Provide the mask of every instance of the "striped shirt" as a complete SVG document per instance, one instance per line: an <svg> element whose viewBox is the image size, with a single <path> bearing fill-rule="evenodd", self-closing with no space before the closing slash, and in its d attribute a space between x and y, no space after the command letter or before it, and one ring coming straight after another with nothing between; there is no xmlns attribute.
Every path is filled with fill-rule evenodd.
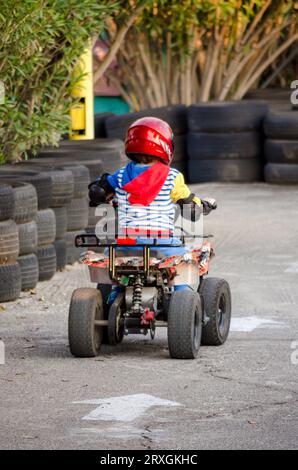
<svg viewBox="0 0 298 470"><path fill-rule="evenodd" d="M115 188L118 205L119 230L136 229L167 232L174 232L175 205L171 198L171 193L174 187L175 180L179 173L177 169L171 168L167 177L161 189L153 202L146 206L131 204L128 199L130 194L122 188L122 179L125 168L123 168L117 173L118 187Z"/></svg>

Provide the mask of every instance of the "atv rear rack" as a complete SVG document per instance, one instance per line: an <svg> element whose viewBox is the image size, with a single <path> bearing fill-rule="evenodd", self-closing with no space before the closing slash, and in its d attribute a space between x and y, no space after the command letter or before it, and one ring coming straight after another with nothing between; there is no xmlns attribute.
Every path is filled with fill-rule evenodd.
<svg viewBox="0 0 298 470"><path fill-rule="evenodd" d="M137 247L142 248L143 252L143 263L144 269L138 272L147 276L148 276L150 271L150 248L159 248L170 247L174 248L183 246L180 244L158 243L158 239L151 239L149 244L143 243L136 243L136 239L132 238L124 238L118 237L111 240L107 239L103 242L94 234L88 234L84 233L76 236L75 241L75 246L80 248L84 247L89 248L101 247L109 249L109 274L112 280L115 278L115 264L116 248L124 248L128 249L133 247Z"/></svg>

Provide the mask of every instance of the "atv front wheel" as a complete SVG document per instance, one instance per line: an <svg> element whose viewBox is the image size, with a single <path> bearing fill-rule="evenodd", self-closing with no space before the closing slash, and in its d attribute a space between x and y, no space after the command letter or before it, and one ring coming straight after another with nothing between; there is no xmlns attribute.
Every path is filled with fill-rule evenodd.
<svg viewBox="0 0 298 470"><path fill-rule="evenodd" d="M231 317L231 294L229 284L224 279L216 278L207 278L202 281L199 291L203 297L204 317L202 336L202 344L214 346L222 345L226 340L229 334Z"/></svg>
<svg viewBox="0 0 298 470"><path fill-rule="evenodd" d="M199 295L191 289L187 288L182 290L174 292L171 297L168 313L168 341L170 356L177 359L195 359L198 355L201 342L202 324L202 309Z"/></svg>
<svg viewBox="0 0 298 470"><path fill-rule="evenodd" d="M74 291L71 300L69 312L69 343L71 353L76 357L94 357L98 355L101 347L103 335L103 326L97 324L97 322L104 319L103 303L101 293L97 289L91 288L79 288Z"/></svg>

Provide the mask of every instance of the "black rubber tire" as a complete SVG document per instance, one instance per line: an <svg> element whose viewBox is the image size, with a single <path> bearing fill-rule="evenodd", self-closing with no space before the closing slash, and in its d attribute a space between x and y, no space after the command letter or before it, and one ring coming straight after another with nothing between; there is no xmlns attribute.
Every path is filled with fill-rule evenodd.
<svg viewBox="0 0 298 470"><path fill-rule="evenodd" d="M123 142L119 139L99 138L94 139L74 140L63 140L59 142L59 148L53 147L42 148L42 153L51 152L61 152L71 150L79 151L84 150L94 150L101 151L107 149L117 151L124 151L124 146Z"/></svg>
<svg viewBox="0 0 298 470"><path fill-rule="evenodd" d="M56 239L59 240L64 239L65 235L67 231L67 209L64 205L64 207L54 208L51 209L55 212L56 226Z"/></svg>
<svg viewBox="0 0 298 470"><path fill-rule="evenodd" d="M185 179L186 182L187 180L187 163L186 161L184 162L177 162L170 166L172 167L179 171L181 173L182 173Z"/></svg>
<svg viewBox="0 0 298 470"><path fill-rule="evenodd" d="M41 161L45 161L49 164L54 164L60 166L60 162L64 166L69 164L73 165L76 164L86 166L89 171L91 180L94 180L96 177L104 172L108 172L110 173L116 171L120 167L125 165L128 161L125 155L120 153L119 151L114 151L107 149L103 149L102 152L94 151L88 151L84 150L80 151L72 151L70 148L59 157L47 153L45 158L41 158Z"/></svg>
<svg viewBox="0 0 298 470"><path fill-rule="evenodd" d="M265 180L267 183L280 184L298 184L298 164L274 163L268 163L265 167L264 172L265 176Z"/></svg>
<svg viewBox="0 0 298 470"><path fill-rule="evenodd" d="M108 320L109 312L109 307L108 302L107 304L112 289L112 285L110 284L103 284L99 283L98 285L97 283L97 288L101 293L103 304L104 320ZM107 327L103 327L103 331L102 344L109 344L108 329Z"/></svg>
<svg viewBox="0 0 298 470"><path fill-rule="evenodd" d="M74 178L72 172L68 170L60 168L56 161L55 164L50 164L46 162L33 160L29 160L22 163L22 167L26 169L31 168L37 171L42 171L46 172L51 179L52 183L52 196L51 207L61 207L66 205L72 200L74 193Z"/></svg>
<svg viewBox="0 0 298 470"><path fill-rule="evenodd" d="M102 157L108 158L108 160L115 161L120 159L121 155L123 155L123 150L103 148L99 149L94 148L88 149L83 147L81 148L74 148L70 147L65 149L60 149L53 151L48 150L44 152L39 155L38 162L45 164L54 164L58 165L66 163L77 165L75 164L85 165L85 161L101 161ZM38 161L34 159L28 161Z"/></svg>
<svg viewBox="0 0 298 470"><path fill-rule="evenodd" d="M3 265L0 265L0 302L7 302L16 300L19 296L21 292L21 273L19 265L16 261L15 263Z"/></svg>
<svg viewBox="0 0 298 470"><path fill-rule="evenodd" d="M216 278L207 278L203 280L199 290L203 298L204 314L204 319L208 320L207 323L203 322L202 337L202 345L211 345L215 346L222 345L227 339L229 333L231 318L231 308L232 310L231 294L229 284L224 279ZM219 308L223 308L221 303L222 301L226 310L223 316L220 315L223 313ZM220 328L220 323L223 318L223 324Z"/></svg>
<svg viewBox="0 0 298 470"><path fill-rule="evenodd" d="M115 114L110 112L109 112L106 112L102 113L96 113L94 116L94 132L95 138L106 138L107 136L105 126L105 122L107 118L112 116Z"/></svg>
<svg viewBox="0 0 298 470"><path fill-rule="evenodd" d="M83 162L89 170L90 176L91 181L93 181L98 178L98 177L104 173L108 173L111 174L113 173L123 166L128 163L128 159L120 159L120 157L116 160L109 160L108 156L104 157L102 157L100 161L90 161L88 160Z"/></svg>
<svg viewBox="0 0 298 470"><path fill-rule="evenodd" d="M38 201L36 189L33 185L26 183L16 182L12 184L15 200L15 208L14 219L16 223L21 224L32 221L38 209Z"/></svg>
<svg viewBox="0 0 298 470"><path fill-rule="evenodd" d="M190 160L188 163L188 183L211 182L247 182L258 181L262 179L262 166L261 161L252 159L241 159L236 160Z"/></svg>
<svg viewBox="0 0 298 470"><path fill-rule="evenodd" d="M255 89L251 90L245 95L245 99L262 100L271 101L275 101L279 100L289 102L292 91L288 87L287 89L277 88L267 88L263 89Z"/></svg>
<svg viewBox="0 0 298 470"><path fill-rule="evenodd" d="M124 337L124 327L123 318L121 314L120 306L123 298L123 294L118 294L117 298L114 301L110 306L108 316L108 326L107 330L108 336L108 344L114 346L121 343Z"/></svg>
<svg viewBox="0 0 298 470"><path fill-rule="evenodd" d="M187 134L183 135L174 136L174 154L172 162L172 166L175 166L175 164L186 161L187 159Z"/></svg>
<svg viewBox="0 0 298 470"><path fill-rule="evenodd" d="M9 219L13 218L15 210L15 206L14 193L12 187L7 184L0 182L0 221L8 220ZM1 167L0 169L0 178L1 176Z"/></svg>
<svg viewBox="0 0 298 470"><path fill-rule="evenodd" d="M71 171L67 170L51 169L50 167L48 173L51 178L52 182L52 198L51 207L61 207L66 205L71 202L74 194L74 178Z"/></svg>
<svg viewBox="0 0 298 470"><path fill-rule="evenodd" d="M278 140L266 139L265 144L264 151L267 162L278 163L298 163L298 140Z"/></svg>
<svg viewBox="0 0 298 470"><path fill-rule="evenodd" d="M90 175L89 171L87 167L83 165L78 165L66 164L60 167L63 169L68 170L72 172L74 180L74 188L73 197L75 198L79 198L86 197L88 194L88 186L90 182Z"/></svg>
<svg viewBox="0 0 298 470"><path fill-rule="evenodd" d="M38 247L37 252L38 261L39 267L39 281L43 281L50 280L54 276L57 267L56 254L55 248L53 244L46 246Z"/></svg>
<svg viewBox="0 0 298 470"><path fill-rule="evenodd" d="M0 222L0 264L10 264L15 263L18 257L19 253L19 240L18 227L16 223L10 219L6 221Z"/></svg>
<svg viewBox="0 0 298 470"><path fill-rule="evenodd" d="M38 209L40 210L47 209L51 205L52 199L52 182L51 178L47 173L27 170L25 170L17 164L13 165L2 166L0 169L0 178L8 179L13 182L20 181L32 184L35 188L37 193L38 201Z"/></svg>
<svg viewBox="0 0 298 470"><path fill-rule="evenodd" d="M77 160L78 166L82 165L88 169L89 173L89 177L90 181L96 179L99 175L103 173L103 166L102 161L98 159L98 154L94 152L94 158L95 159L87 159L85 160L81 159ZM73 158L76 157L71 153L69 157L67 158L64 157L56 161L56 159L50 158L42 159L46 161L47 165L52 164L59 165L61 159L61 163L65 168L69 165L74 166ZM120 161L120 157L116 161L118 164ZM118 165L118 167L120 166L122 165Z"/></svg>
<svg viewBox="0 0 298 470"><path fill-rule="evenodd" d="M67 264L73 264L77 261L79 260L80 256L86 249L80 248L75 247L75 237L80 233L77 230L75 231L66 232L65 238L67 246Z"/></svg>
<svg viewBox="0 0 298 470"><path fill-rule="evenodd" d="M264 122L264 130L266 135L271 138L284 140L285 139L290 139L297 140L298 134L298 115L295 111L291 110L292 111L272 111L268 113Z"/></svg>
<svg viewBox="0 0 298 470"><path fill-rule="evenodd" d="M38 244L38 234L37 225L35 221L31 221L26 223L18 225L19 237L19 255L22 256L30 254L36 252Z"/></svg>
<svg viewBox="0 0 298 470"><path fill-rule="evenodd" d="M198 356L199 348L201 343L202 321L202 309L199 295L191 289L187 288L183 290L172 292L168 313L168 342L170 357L178 359L194 359Z"/></svg>
<svg viewBox="0 0 298 470"><path fill-rule="evenodd" d="M129 160L125 157L120 157L118 154L117 157L110 155L108 150L106 154L101 155L99 160L97 152L97 158L91 159L81 159L81 164L85 166L88 169L91 181L93 181L104 172L112 173L121 167L125 165Z"/></svg>
<svg viewBox="0 0 298 470"><path fill-rule="evenodd" d="M102 161L97 159L98 160L88 160L82 161L82 163L87 169L89 173L89 177L90 181L93 181L104 172Z"/></svg>
<svg viewBox="0 0 298 470"><path fill-rule="evenodd" d="M88 225L89 210L89 206L87 198L83 197L78 199L73 199L67 207L67 231L81 230L87 227Z"/></svg>
<svg viewBox="0 0 298 470"><path fill-rule="evenodd" d="M56 253L57 267L57 271L62 270L64 269L67 263L67 245L65 240L55 240L54 245Z"/></svg>
<svg viewBox="0 0 298 470"><path fill-rule="evenodd" d="M27 255L18 257L18 263L20 267L21 273L21 286L22 290L27 290L35 288L39 279L39 269L37 256L34 254Z"/></svg>
<svg viewBox="0 0 298 470"><path fill-rule="evenodd" d="M172 128L174 135L179 135L187 133L187 117L186 119L187 109L185 105L174 105L172 106L168 106L144 110L137 112L114 116L107 119L106 118L105 125L108 137L124 140L127 129L134 121L142 117L149 116L153 116L166 121Z"/></svg>
<svg viewBox="0 0 298 470"><path fill-rule="evenodd" d="M189 132L207 132L224 133L250 131L261 128L263 121L268 110L268 104L264 101L243 100L241 101L232 101L201 103L191 105L188 109L188 128Z"/></svg>
<svg viewBox="0 0 298 470"><path fill-rule="evenodd" d="M96 223L97 223L99 219L100 218L95 215L96 208L94 207L89 207L88 212L88 224L87 228L95 230Z"/></svg>
<svg viewBox="0 0 298 470"><path fill-rule="evenodd" d="M103 327L93 325L95 320L103 320L103 306L100 291L94 288L79 288L74 291L72 297L69 310L68 331L70 351L73 356L78 357L94 357L99 354L102 341L103 331Z"/></svg>
<svg viewBox="0 0 298 470"><path fill-rule="evenodd" d="M36 223L37 227L38 237L38 246L42 246L49 245L53 243L56 237L56 220L54 211L51 209L45 209L47 210L38 211L34 219Z"/></svg>
<svg viewBox="0 0 298 470"><path fill-rule="evenodd" d="M188 133L187 145L188 155L191 160L219 160L257 158L261 151L261 145L260 134L256 132L241 132L232 134L216 133L211 134L205 133Z"/></svg>

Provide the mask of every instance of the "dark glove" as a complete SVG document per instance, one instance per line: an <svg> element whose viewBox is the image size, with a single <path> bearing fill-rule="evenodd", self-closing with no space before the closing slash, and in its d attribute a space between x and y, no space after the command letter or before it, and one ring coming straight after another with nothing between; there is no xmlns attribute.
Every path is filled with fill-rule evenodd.
<svg viewBox="0 0 298 470"><path fill-rule="evenodd" d="M177 201L177 203L180 207L181 211L181 216L186 219L195 222L199 220L201 213L202 212L200 206L197 205L193 200L194 196L196 195L192 193L186 198L184 198Z"/></svg>
<svg viewBox="0 0 298 470"><path fill-rule="evenodd" d="M115 193L114 189L109 183L107 178L110 174L106 173L99 178L95 181L89 184L88 188L89 190L89 200L90 198L89 207L96 207L101 204L106 203Z"/></svg>
<svg viewBox="0 0 298 470"><path fill-rule="evenodd" d="M201 201L203 208L203 215L208 215L211 211L216 209L217 207L217 203L215 199L211 198L204 198L206 199L202 200Z"/></svg>

